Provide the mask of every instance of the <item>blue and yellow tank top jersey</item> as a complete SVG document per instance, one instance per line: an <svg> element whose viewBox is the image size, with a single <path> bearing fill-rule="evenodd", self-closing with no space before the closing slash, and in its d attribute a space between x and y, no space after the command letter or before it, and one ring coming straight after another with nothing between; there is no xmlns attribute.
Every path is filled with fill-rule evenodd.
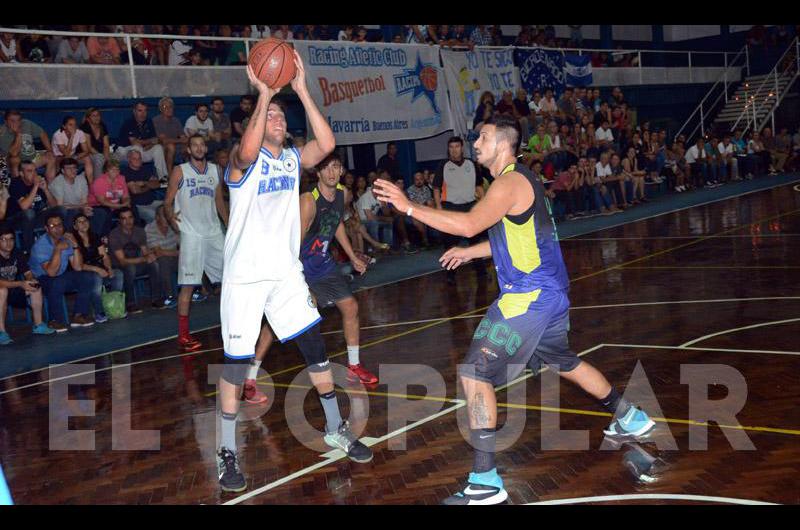
<svg viewBox="0 0 800 530"><path fill-rule="evenodd" d="M302 243L300 255L303 266L304 275L308 283L313 283L327 275L335 269L336 264L329 250L330 243L335 237L336 230L344 216L344 186L338 183L334 200L330 202L321 194L318 187L313 188L312 195L316 203L316 212L315 217Z"/></svg>
<svg viewBox="0 0 800 530"><path fill-rule="evenodd" d="M501 174L515 171L525 176L532 186L535 196L533 204L525 213L516 216L506 215L488 231L493 260L495 264L501 294L498 305L505 318L512 318L525 313L532 302L536 301L542 290L568 290L569 280L561 252L556 229L548 199L545 194L544 184L528 168L520 164L509 164Z"/></svg>

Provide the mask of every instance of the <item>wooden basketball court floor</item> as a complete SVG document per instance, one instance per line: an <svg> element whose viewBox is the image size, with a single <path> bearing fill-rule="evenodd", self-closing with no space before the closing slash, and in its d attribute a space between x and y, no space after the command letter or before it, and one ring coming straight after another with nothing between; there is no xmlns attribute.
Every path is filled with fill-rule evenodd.
<svg viewBox="0 0 800 530"><path fill-rule="evenodd" d="M800 503L800 269L800 192L786 186L672 213L561 242L571 280L571 346L599 369L621 390L630 389L658 421L654 437L636 446L600 450L609 417L588 395L549 374L525 374L498 392L500 425L526 423L515 442L496 457L512 503L713 503ZM434 504L460 488L472 465L472 450L459 432L458 416L464 413L455 374L481 315L498 294L493 271L481 282L467 265L451 287L440 272L357 293L362 322L362 362L377 372L379 365L420 365L391 382L390 368L381 374L386 383L371 389L338 387L340 403L356 429L362 429L376 456L369 464L356 464L322 446L319 435L307 448L290 433L287 423L303 417L320 430L325 420L294 344L274 347L265 362L261 388L271 396L270 406L244 405L239 430L239 451L249 490L239 495L222 495L218 488L214 459L216 387L208 382L209 365L223 363L218 327L198 334L206 348L196 355L180 355L170 341L82 361L75 370L94 378L94 384L69 387L70 400L95 400L95 416L70 418L69 429L94 429L95 451L52 450L49 421L87 409L74 401L48 404L58 372L40 371L2 380L0 387L0 458L16 504ZM689 405L689 385L682 381L681 366L724 365L740 373L746 383L746 398L732 425L706 424ZM157 430L160 450L113 450L112 432L129 422L132 430ZM344 343L338 312L323 312L326 344L334 361L344 362ZM550 449L543 442L558 429L586 432L587 449ZM635 479L629 468L631 450L657 459L649 482ZM699 388L713 400L726 399L729 390L713 378ZM706 450L690 449L690 433L708 433ZM125 374L130 374L130 420L123 405ZM733 449L743 436L753 444L751 450ZM391 423L388 409L412 419Z"/></svg>

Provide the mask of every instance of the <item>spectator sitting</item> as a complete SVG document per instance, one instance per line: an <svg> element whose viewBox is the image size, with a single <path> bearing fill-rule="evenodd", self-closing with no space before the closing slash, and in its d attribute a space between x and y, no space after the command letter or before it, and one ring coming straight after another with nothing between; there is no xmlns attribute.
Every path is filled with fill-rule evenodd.
<svg viewBox="0 0 800 530"><path fill-rule="evenodd" d="M717 148L720 154L722 164L724 165L731 176L731 181L737 181L741 180L738 169L738 159L736 155L736 149L731 140L730 134L724 134L722 142L719 142Z"/></svg>
<svg viewBox="0 0 800 530"><path fill-rule="evenodd" d="M514 115L513 93L510 90L503 91L501 99L498 103L496 107L496 111L500 114L506 114L510 116Z"/></svg>
<svg viewBox="0 0 800 530"><path fill-rule="evenodd" d="M351 24L344 26L338 33L337 40L340 41L348 41L346 42L352 41L353 37L353 33L355 26Z"/></svg>
<svg viewBox="0 0 800 530"><path fill-rule="evenodd" d="M689 175L694 187L701 187L705 182L705 187L710 188L715 187L713 182L710 176L710 172L707 155L705 148L705 143L704 138L700 137L696 140L696 144L687 149L684 156L689 168Z"/></svg>
<svg viewBox="0 0 800 530"><path fill-rule="evenodd" d="M102 120L100 111L94 107L90 107L85 114L81 126L81 130L87 135L89 142L90 157L92 161L93 175L97 175L101 174L106 160L111 158L110 140L106 126Z"/></svg>
<svg viewBox="0 0 800 530"><path fill-rule="evenodd" d="M17 54L17 44L13 33L0 33L0 62L5 63L18 63Z"/></svg>
<svg viewBox="0 0 800 530"><path fill-rule="evenodd" d="M22 38L19 43L17 54L18 61L24 63L52 63L52 57L47 40L41 34L32 34Z"/></svg>
<svg viewBox="0 0 800 530"><path fill-rule="evenodd" d="M542 111L541 106L541 95L539 91L535 90L533 94L532 98L528 105L532 113L534 119L534 123L538 128L538 125L542 124L544 120Z"/></svg>
<svg viewBox="0 0 800 530"><path fill-rule="evenodd" d="M747 145L748 147L748 154L754 155L754 160L756 160L756 175L761 175L769 168L771 173L775 172L771 164L771 155L764 145L759 132L754 131Z"/></svg>
<svg viewBox="0 0 800 530"><path fill-rule="evenodd" d="M406 224L408 217L406 212L398 210L392 203L387 203L388 210L391 217L393 226L397 233L402 244L402 247L406 254L413 254L419 252L411 243L406 228ZM390 176L387 170L379 171L379 178L386 180L390 180ZM402 177L394 180L394 183L402 190L404 186L404 180Z"/></svg>
<svg viewBox="0 0 800 530"><path fill-rule="evenodd" d="M778 172L783 171L783 167L788 156L788 152L778 149L776 142L776 139L770 127L765 127L762 132L762 142L766 151L770 154L770 159L769 170L770 174L774 174Z"/></svg>
<svg viewBox="0 0 800 530"><path fill-rule="evenodd" d="M65 226L72 226L74 217L80 214L91 218L93 230L98 233L106 226L107 212L101 208L96 210L89 206L89 185L84 175L78 173L76 160L69 158L64 158L61 164L61 174L57 176L49 186L50 190L65 221Z"/></svg>
<svg viewBox="0 0 800 530"><path fill-rule="evenodd" d="M141 154L137 151L133 150L127 154L128 165L121 170L130 195L130 202L135 208L138 217L146 223L152 222L156 216L156 209L164 202L156 199L155 190L161 189L160 181L152 168L147 168L143 166Z"/></svg>
<svg viewBox="0 0 800 530"><path fill-rule="evenodd" d="M476 107L475 116L473 120L473 129L478 133L484 123L492 123L493 116L495 111L495 103L494 96L491 91L486 91L481 94L479 105Z"/></svg>
<svg viewBox="0 0 800 530"><path fill-rule="evenodd" d="M250 117L254 109L255 104L255 100L253 96L248 94L243 96L240 98L239 107L233 110L230 115L230 119L232 128L232 132L231 136L234 143L241 139Z"/></svg>
<svg viewBox="0 0 800 530"><path fill-rule="evenodd" d="M52 142L53 152L56 162L59 166L64 158L71 158L83 165L87 181L91 184L94 177L94 169L88 137L83 130L77 128L77 124L76 119L72 116L67 116L63 119L61 128L54 133Z"/></svg>
<svg viewBox="0 0 800 530"><path fill-rule="evenodd" d="M209 106L203 102L196 105L196 112L186 120L184 127L184 132L187 137L197 134L203 137L208 147L208 153L213 153L220 147L220 143L222 138L221 134L215 131L213 121L209 115Z"/></svg>
<svg viewBox="0 0 800 530"><path fill-rule="evenodd" d="M601 124L601 127L596 130L594 134L595 138L598 142L598 146L602 149L614 149L614 137L612 132L609 126L609 122L604 119Z"/></svg>
<svg viewBox="0 0 800 530"><path fill-rule="evenodd" d="M530 136L531 116L531 109L529 106L527 99L527 91L523 88L519 88L516 93L516 97L513 101L515 112L515 116L519 122L522 135L521 141L522 145L527 144Z"/></svg>
<svg viewBox="0 0 800 530"><path fill-rule="evenodd" d="M632 187L630 197L634 205L644 202L649 202L645 196L645 180L646 173L639 165L639 161L636 155L636 150L631 146L627 151L627 157L622 161L623 173L627 182L632 182Z"/></svg>
<svg viewBox="0 0 800 530"><path fill-rule="evenodd" d="M544 119L548 121L557 116L558 112L558 108L557 103L554 98L553 90L549 88L546 88L544 98L540 102L540 106L542 114Z"/></svg>
<svg viewBox="0 0 800 530"><path fill-rule="evenodd" d="M36 173L36 169L33 162L26 161L21 164L22 173L20 178L12 178L9 190L10 196L7 217L11 223L22 230L22 251L29 252L34 243L34 229L39 228L44 225L47 208L57 206L56 201L49 189L47 181Z"/></svg>
<svg viewBox="0 0 800 530"><path fill-rule="evenodd" d="M355 208L362 224L373 239L387 244L391 247L393 242L392 219L387 207L376 199L372 191L372 187L368 186L360 196L356 204Z"/></svg>
<svg viewBox="0 0 800 530"><path fill-rule="evenodd" d="M388 172L392 181L399 177L402 178L400 170L400 163L397 157L398 149L395 141L387 143L386 154L379 159L376 166L379 171L384 170Z"/></svg>
<svg viewBox="0 0 800 530"><path fill-rule="evenodd" d="M90 229L90 222L86 215L79 213L72 222L72 234L75 239L83 261L82 270L91 274L93 283L91 300L94 311L95 323L105 323L108 319L103 308L101 297L103 287L110 291L122 291L124 278L121 270L112 268L111 259L108 252L108 247L104 241L97 233Z"/></svg>
<svg viewBox="0 0 800 530"><path fill-rule="evenodd" d="M0 129L0 155L6 155L11 177L18 176L21 162L32 162L36 169L46 165L46 178L49 183L56 175L56 169L55 158L52 153L52 146L46 133L40 126L29 120L22 118L22 114L18 110L10 109L4 113L5 124ZM37 138L44 147L43 151L37 150L34 142Z"/></svg>
<svg viewBox="0 0 800 530"><path fill-rule="evenodd" d="M563 94L559 99L557 103L558 110L562 120L565 120L570 123L574 123L577 112L574 95L574 90L570 87L566 87Z"/></svg>
<svg viewBox="0 0 800 530"><path fill-rule="evenodd" d="M743 131L739 129L735 131L735 136L732 142L736 151L738 163L741 168L741 173L749 180L753 178L754 173L758 173L759 158L750 152L750 146L743 136Z"/></svg>
<svg viewBox="0 0 800 530"><path fill-rule="evenodd" d="M724 184L727 180L727 163L723 158L719 150L719 142L717 138L712 136L709 141L705 146L709 166L712 176L712 181L720 185Z"/></svg>
<svg viewBox="0 0 800 530"><path fill-rule="evenodd" d="M7 345L13 342L7 332L5 326L7 310L9 306L23 309L27 307L29 299L33 314L33 334L50 335L56 331L44 323L42 318L43 296L41 288L31 272L24 254L15 248L15 236L13 228L8 224L3 224L0 228L0 345Z"/></svg>
<svg viewBox="0 0 800 530"><path fill-rule="evenodd" d="M469 39L471 46L488 46L492 45L493 37L491 32L489 28L485 25L477 25L473 30L470 35Z"/></svg>
<svg viewBox="0 0 800 530"><path fill-rule="evenodd" d="M414 184L408 187L406 191L410 201L419 204L430 207L434 207L434 202L432 193L430 188L426 185L423 173L418 170L414 175ZM423 247L430 247L426 226L417 220L409 217L412 225L419 233L422 241Z"/></svg>
<svg viewBox="0 0 800 530"><path fill-rule="evenodd" d="M99 37L91 36L87 38L86 47L89 54L89 62L95 64L121 64L121 50L115 38L105 36ZM97 33L111 33L110 27L104 26L99 26L95 29Z"/></svg>
<svg viewBox="0 0 800 530"><path fill-rule="evenodd" d="M617 206L623 210L631 206L633 188L632 183L629 177L625 175L621 161L621 157L616 153L612 153L609 159L609 164L611 175L606 178L606 185L609 189L611 193L615 198Z"/></svg>
<svg viewBox="0 0 800 530"><path fill-rule="evenodd" d="M116 218L123 209L130 209L131 199L125 179L120 173L119 163L115 160L106 161L103 174L94 180L90 188L91 193L88 198L89 206L96 210L105 210L107 220L99 233L107 234L110 228L112 218Z"/></svg>
<svg viewBox="0 0 800 530"><path fill-rule="evenodd" d="M191 42L187 39L174 39L170 45L169 51L168 62L169 66L190 65L190 60L189 55L193 48ZM179 36L189 36L189 25L180 25L178 30Z"/></svg>
<svg viewBox="0 0 800 530"><path fill-rule="evenodd" d="M675 144L665 149L665 158L664 165L661 170L660 175L667 179L668 189L671 188L680 193L686 191L686 186L684 180L684 173L679 165L679 161L684 161L683 156L676 151L677 146Z"/></svg>
<svg viewBox="0 0 800 530"><path fill-rule="evenodd" d="M545 158L549 153L552 148L550 136L545 133L545 128L544 124L537 125L536 134L530 137L528 144L529 155L526 159L526 164L531 165L535 161L543 162Z"/></svg>
<svg viewBox="0 0 800 530"><path fill-rule="evenodd" d="M775 168L778 172L788 171L789 165L790 167L789 161L793 158L792 141L791 137L788 132L788 129L784 127L785 128L781 128L780 134L775 138L774 149L771 154L776 161Z"/></svg>
<svg viewBox="0 0 800 530"><path fill-rule="evenodd" d="M160 114L152 120L153 126L158 137L159 143L163 146L164 154L167 169L170 173L177 160L182 162L188 143L188 137L185 133L179 119L174 116L174 101L169 97L163 97L159 102L159 108Z"/></svg>
<svg viewBox="0 0 800 530"><path fill-rule="evenodd" d="M563 205L565 212L566 219L571 221L575 216L576 210L575 197L572 192L577 184L578 173L576 165L573 165L567 170L559 172L556 178L545 192L548 197L555 200L555 203ZM556 217L557 222L564 218L558 213Z"/></svg>
<svg viewBox="0 0 800 530"><path fill-rule="evenodd" d="M126 157L128 151L133 149L142 152L144 162L154 162L159 178L166 181L168 173L164 149L160 143L152 120L147 117L147 105L142 101L137 101L133 107L133 116L124 122L120 130L119 139L120 145L114 154L118 161Z"/></svg>
<svg viewBox="0 0 800 530"><path fill-rule="evenodd" d="M621 190L619 189L618 178L613 176L611 167L609 161L609 156L608 152L602 152L598 161L595 166L595 173L597 181L601 184L600 190L602 202L610 204L609 211L615 213L620 210L616 205L618 196Z"/></svg>
<svg viewBox="0 0 800 530"><path fill-rule="evenodd" d="M45 221L46 233L38 239L31 250L30 267L34 276L38 279L47 300L51 321L48 326L58 332L67 331L67 318L61 301L67 291L77 291L71 327L88 327L94 325L94 320L88 317L90 308L91 292L93 281L91 274L82 270L83 261L80 252L75 252L77 242L72 234L66 233L61 214L48 212Z"/></svg>
<svg viewBox="0 0 800 530"><path fill-rule="evenodd" d="M134 288L136 276L148 274L152 304L156 308L164 308L164 294L159 277L159 266L156 262L158 257L147 248L147 237L144 229L136 225L133 211L127 206L119 212L120 223L109 235L109 245L113 267L123 270L124 286L126 297L126 309L129 315L142 312L141 307L134 302L135 297Z"/></svg>
<svg viewBox="0 0 800 530"><path fill-rule="evenodd" d="M89 62L90 58L87 46L80 37L72 35L64 39L60 42L56 56L55 62L62 64L84 64Z"/></svg>
<svg viewBox="0 0 800 530"><path fill-rule="evenodd" d="M160 205L156 211L155 219L145 227L145 231L148 251L156 257L159 273L159 280L162 287L162 292L167 296L163 303L167 307L173 307L177 305L177 301L173 295L175 288L173 278L177 276L180 237L168 223L165 213L164 206Z"/></svg>
<svg viewBox="0 0 800 530"><path fill-rule="evenodd" d="M220 97L214 97L211 101L211 111L209 116L213 124L213 130L219 134L219 139L215 149L209 148L208 152L211 157L215 156L216 151L220 149L230 149L231 145L232 126L230 117L224 111L224 100Z"/></svg>

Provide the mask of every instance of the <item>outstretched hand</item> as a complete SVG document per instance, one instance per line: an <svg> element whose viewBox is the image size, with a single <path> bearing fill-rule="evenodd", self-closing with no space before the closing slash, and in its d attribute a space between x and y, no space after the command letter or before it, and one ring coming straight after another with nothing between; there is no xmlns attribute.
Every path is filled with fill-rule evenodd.
<svg viewBox="0 0 800 530"><path fill-rule="evenodd" d="M381 179L377 179L373 185L373 193L378 200L391 203L398 211L405 213L411 205L403 190L392 182Z"/></svg>
<svg viewBox="0 0 800 530"><path fill-rule="evenodd" d="M300 55L296 49L293 49L294 61L296 69L296 73L294 77L290 82L290 84L295 93L299 93L305 90L307 91L306 78L304 64Z"/></svg>
<svg viewBox="0 0 800 530"><path fill-rule="evenodd" d="M467 263L472 260L472 258L469 253L469 248L460 247L456 246L448 250L440 257L439 261L446 270L453 270L463 264Z"/></svg>

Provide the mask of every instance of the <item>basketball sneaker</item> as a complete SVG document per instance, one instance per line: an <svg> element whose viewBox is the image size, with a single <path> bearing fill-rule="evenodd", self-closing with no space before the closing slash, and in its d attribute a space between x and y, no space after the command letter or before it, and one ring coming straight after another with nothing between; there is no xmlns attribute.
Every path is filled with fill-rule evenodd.
<svg viewBox="0 0 800 530"><path fill-rule="evenodd" d="M378 383L378 377L367 370L360 364L355 365L348 365L347 380L353 383L357 381L369 385Z"/></svg>
<svg viewBox="0 0 800 530"><path fill-rule="evenodd" d="M345 420L340 425L336 433L327 433L324 437L325 443L329 446L344 451L351 460L360 463L366 463L372 460L373 456L371 449L358 440L350 429L349 422Z"/></svg>
<svg viewBox="0 0 800 530"><path fill-rule="evenodd" d="M267 396L257 388L257 384L255 379L247 379L243 386L243 397L246 402L252 404L262 404L268 401Z"/></svg>
<svg viewBox="0 0 800 530"><path fill-rule="evenodd" d="M443 500L441 504L448 505L491 505L503 503L508 497L508 492L504 489L502 479L497 473L496 468L483 473L469 473L467 488Z"/></svg>
<svg viewBox="0 0 800 530"><path fill-rule="evenodd" d="M4 346L10 344L14 342L6 331L0 331L0 345Z"/></svg>
<svg viewBox="0 0 800 530"><path fill-rule="evenodd" d="M611 436L632 437L641 437L650 434L656 424L645 412L635 406L631 405L625 414L614 419L607 429L604 430L604 434Z"/></svg>
<svg viewBox="0 0 800 530"><path fill-rule="evenodd" d="M237 454L224 447L222 447L217 455L218 475L219 484L222 490L228 492L240 492L246 489L246 482L244 476L240 471Z"/></svg>
<svg viewBox="0 0 800 530"><path fill-rule="evenodd" d="M192 294L191 302L193 303L197 303L206 301L208 297L208 295L202 293L200 290L196 291Z"/></svg>
<svg viewBox="0 0 800 530"><path fill-rule="evenodd" d="M202 343L191 335L186 335L177 339L178 344L182 351L189 352L197 350L202 347Z"/></svg>

